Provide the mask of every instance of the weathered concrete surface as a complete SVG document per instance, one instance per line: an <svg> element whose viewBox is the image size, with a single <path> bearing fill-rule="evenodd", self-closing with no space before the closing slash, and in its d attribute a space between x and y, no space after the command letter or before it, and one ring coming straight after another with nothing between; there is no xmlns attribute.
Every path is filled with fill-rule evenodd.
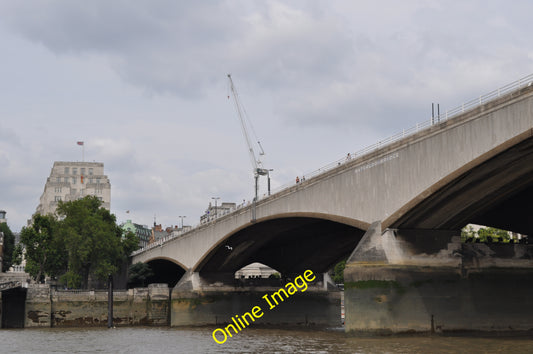
<svg viewBox="0 0 533 354"><path fill-rule="evenodd" d="M346 332L354 334L386 334L408 332L497 331L533 331L533 246L513 244L462 244L458 237L451 237L444 232L426 236L440 238L450 242L442 250L420 249L420 245L411 245L401 235L401 230L380 232L379 223L374 223L348 261L345 270L345 296Z"/></svg>
<svg viewBox="0 0 533 354"><path fill-rule="evenodd" d="M216 325L231 322L231 317L251 311L254 306L259 306L263 311L264 315L256 320L253 324L298 326L302 325L337 326L341 323L340 292L332 283L331 278L326 274L312 274L312 281L305 281L304 287L302 275L296 274L284 280L280 279L253 279L253 282L242 282L231 275L231 279L222 277L219 282L213 282L202 277L198 272L187 272L172 291L171 326L187 326ZM280 292L280 298L276 297L279 304L275 305L275 301L269 300L274 307L270 310L271 306L263 297L274 293L291 286L289 282L299 290L292 294Z"/></svg>
<svg viewBox="0 0 533 354"><path fill-rule="evenodd" d="M421 131L363 156L357 156L330 170L261 200L256 205L256 223L252 222L252 207L245 207L168 242L135 255L132 262L146 262L156 259L172 260L186 270L201 272L207 260L219 260L217 264L209 264L214 269L224 265L230 254L226 248L241 230L255 228L255 234L264 231L254 225L269 226L269 222L291 218L310 218L340 223L364 231L376 220L381 220L384 227L437 229L462 227L467 223L462 216L473 217L488 221L497 220L500 226L506 221L496 219L493 210L507 210L506 215L519 214L523 201L507 203L524 189L533 193L533 163L520 163L522 149L512 149L524 143L529 149L533 134L533 86L523 88ZM253 258L266 248L253 243L246 250L243 242L240 252ZM533 223L513 223L521 234L533 234ZM474 169L476 178L466 181L464 185L459 182ZM484 176L496 176L484 183ZM426 207L423 202L429 199L432 203ZM426 210L431 210L431 218L425 215ZM512 160L512 169L505 164ZM430 199L436 193L438 198ZM265 263L274 259L264 259Z"/></svg>
<svg viewBox="0 0 533 354"><path fill-rule="evenodd" d="M480 246L461 245L455 238L460 228L473 221L529 235L533 234L530 202L533 198L533 85L512 92L362 156L358 156L331 169L261 200L254 206L245 207L181 236L134 255L133 262L149 262L156 259L164 259L180 265L193 292L202 287L202 277L214 286L218 279L228 278L242 266L257 261L273 267L284 275L313 263L313 270L322 271L336 263L358 244L345 273L347 282L346 303L347 328L356 331L402 331L431 329L431 314L434 327L453 329L488 329L494 326L517 328L533 328L531 321L524 318L523 313L530 315L532 306L521 312L522 304L515 302L508 304L498 296L505 295L528 304L531 298L531 251L523 246L512 246L513 254L487 252ZM380 228L371 238L360 239L376 219ZM511 294L506 293L522 276L529 281ZM486 301L476 299L477 293L484 293ZM215 308L206 310L208 314L220 311ZM381 228L395 228L382 234ZM333 226L338 232L328 235Z"/></svg>
<svg viewBox="0 0 533 354"><path fill-rule="evenodd" d="M108 304L107 291L72 291L68 292L51 290L48 286L33 285L28 288L25 310L26 315L25 322L25 327L68 327L107 326ZM138 288L125 291L115 291L113 305L113 325L118 326L148 325L159 326L168 325L169 303L169 290L166 284L153 284L148 288Z"/></svg>
<svg viewBox="0 0 533 354"><path fill-rule="evenodd" d="M28 287L25 306L25 312L26 316L25 320L24 327L51 327L51 316L52 310L50 292L50 287L45 284L33 284Z"/></svg>
<svg viewBox="0 0 533 354"><path fill-rule="evenodd" d="M298 292L281 302L271 310L269 305L262 297L266 294L271 294L279 289L270 288L262 290L250 291L221 291L199 292L174 292L172 298L172 317L171 326L186 326L219 325L232 322L232 317L237 315L241 316L246 312L250 312L254 306L259 306L264 314L261 318L256 319L252 325L305 326L337 326L341 324L340 292L308 291L302 293Z"/></svg>

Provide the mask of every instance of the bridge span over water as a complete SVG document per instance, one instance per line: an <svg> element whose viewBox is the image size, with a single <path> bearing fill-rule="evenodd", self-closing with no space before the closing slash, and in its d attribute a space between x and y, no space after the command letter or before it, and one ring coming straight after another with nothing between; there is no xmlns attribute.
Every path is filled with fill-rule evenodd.
<svg viewBox="0 0 533 354"><path fill-rule="evenodd" d="M413 253L428 255L450 248L453 236L458 236L462 227L470 223L495 227L528 235L533 234L532 204L533 196L533 89L530 76L505 90L498 90L468 106L434 119L418 131L400 134L391 141L377 145L361 154L356 154L305 180L172 239L134 253L131 261L151 263L162 281L175 283L182 278L176 289L205 290L215 283L230 283L236 271L253 262L263 263L279 271L282 275L293 276L309 268L316 273L326 273L336 262L351 255L349 262L379 265L389 264L416 264ZM348 277L355 283L362 281L396 281L393 276L358 268L358 275L350 277L351 267L347 266ZM377 233L392 235L393 243L376 245L367 238ZM441 265L459 267L453 258L447 258ZM378 328L390 326L378 324Z"/></svg>
<svg viewBox="0 0 533 354"><path fill-rule="evenodd" d="M380 220L382 229L389 228L415 230L459 230L469 222L510 230L524 234L533 234L533 222L530 205L533 195L533 87L528 86L493 99L465 112L448 119L443 118L426 128L361 156L354 156L349 160L338 162L338 166L258 201L255 206L249 205L173 239L145 250L137 251L133 257L133 262L153 262L160 259L175 263L185 271L208 273L233 273L242 267L257 261L268 265L282 272L296 273L310 268L320 272L326 271L340 259L350 254L371 223Z"/></svg>

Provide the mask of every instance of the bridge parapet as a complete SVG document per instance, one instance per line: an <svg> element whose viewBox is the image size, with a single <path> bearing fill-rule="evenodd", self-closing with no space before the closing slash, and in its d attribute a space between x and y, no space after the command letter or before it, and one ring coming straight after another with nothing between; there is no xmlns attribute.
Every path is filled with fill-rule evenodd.
<svg viewBox="0 0 533 354"><path fill-rule="evenodd" d="M6 282L0 283L0 291L3 291L21 287L23 286L23 283L20 281L10 281Z"/></svg>
<svg viewBox="0 0 533 354"><path fill-rule="evenodd" d="M533 127L532 119L527 115L533 91L533 74L449 111L442 117L428 121L351 155L349 159L340 160L305 176L306 180L297 184L291 183L275 193L259 200L256 204L247 205L178 236L166 238L131 254L142 261L149 258L141 255L146 252L157 254L157 248L180 239L185 244L191 235L211 234L210 228L219 230L219 241L231 233L252 224L252 209L256 208L256 220L266 220L270 218L300 215L327 218L341 222L366 230L373 220L384 220L385 227L391 226L394 222L429 194L472 166L473 162L495 153L490 149L505 148L505 144ZM188 267L195 265L176 259ZM228 228L219 226L232 224L234 228Z"/></svg>
<svg viewBox="0 0 533 354"><path fill-rule="evenodd" d="M509 296L517 303L528 303L533 296L533 286L525 285L516 293L506 295L505 291L519 284L521 277L533 284L530 259L533 255L527 245L513 245L512 257L500 252L491 245L466 245L459 242L459 230L472 219L516 227L521 234L533 234L529 208L533 193L533 87L524 79L507 91L503 90L462 109L460 114L433 121L425 129L402 135L360 155L355 155L274 194L179 236L135 254L134 261L150 262L155 259L169 260L179 264L186 272L176 289L182 292L236 294L234 272L247 264L258 261L277 270L283 275L302 269L325 271L357 246L345 271L346 283L347 305L346 315L348 327L353 329L372 328L378 331L429 330L432 316L442 325L452 329L461 327L462 311L480 319L465 324L466 329L487 329L487 323L517 323L533 325L520 310L520 305L510 307L509 318L502 309L490 312L490 301L482 301L483 315L471 303L484 293L495 292L487 298L497 302ZM494 322L486 315L492 313L498 321ZM366 314L356 311L367 308ZM413 327L405 324L412 319Z"/></svg>

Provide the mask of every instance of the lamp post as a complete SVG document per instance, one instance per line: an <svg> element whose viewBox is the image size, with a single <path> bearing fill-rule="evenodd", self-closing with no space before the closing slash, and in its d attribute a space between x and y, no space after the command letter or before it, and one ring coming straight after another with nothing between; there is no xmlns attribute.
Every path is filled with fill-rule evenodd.
<svg viewBox="0 0 533 354"><path fill-rule="evenodd" d="M186 216L179 216L177 217L181 219L181 228L183 231L183 225L184 227L183 220L185 217L186 219Z"/></svg>
<svg viewBox="0 0 533 354"><path fill-rule="evenodd" d="M270 177L270 172L274 171L272 170L274 169L268 169L267 177L268 183L268 196L272 195L271 194L271 190Z"/></svg>
<svg viewBox="0 0 533 354"><path fill-rule="evenodd" d="M217 214L217 200L221 199L219 198L221 197L212 197L211 199L215 200L215 219L216 219L218 215Z"/></svg>

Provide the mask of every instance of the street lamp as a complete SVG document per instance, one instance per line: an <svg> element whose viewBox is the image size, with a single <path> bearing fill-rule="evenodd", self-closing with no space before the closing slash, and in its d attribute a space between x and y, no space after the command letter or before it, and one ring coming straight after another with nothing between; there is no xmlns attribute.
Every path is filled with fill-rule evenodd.
<svg viewBox="0 0 533 354"><path fill-rule="evenodd" d="M177 217L181 219L181 228L183 231L183 225L184 227L183 220L185 217L186 219L186 216L179 216Z"/></svg>
<svg viewBox="0 0 533 354"><path fill-rule="evenodd" d="M211 199L215 200L215 220L217 217L217 200L221 199L219 198L221 197L212 197Z"/></svg>
<svg viewBox="0 0 533 354"><path fill-rule="evenodd" d="M268 183L268 196L272 195L271 194L270 176L270 172L274 170L272 169L268 169L267 177Z"/></svg>

